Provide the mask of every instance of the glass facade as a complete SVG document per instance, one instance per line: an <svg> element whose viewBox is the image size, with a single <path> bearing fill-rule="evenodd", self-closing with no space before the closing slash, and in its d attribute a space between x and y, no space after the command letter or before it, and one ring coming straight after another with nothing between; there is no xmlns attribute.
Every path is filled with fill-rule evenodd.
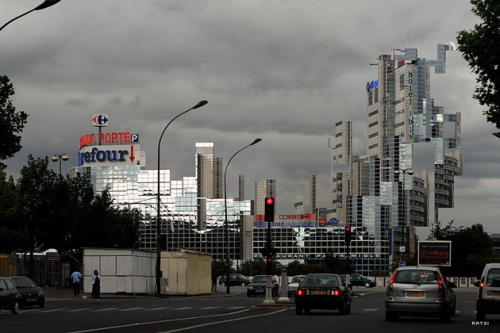
<svg viewBox="0 0 500 333"><path fill-rule="evenodd" d="M373 267L387 273L388 265L391 259L400 258L399 245L406 245L406 252L415 253L415 241L411 226L426 226L438 218L439 209L453 207L454 177L462 174L462 164L460 152L461 128L461 113L445 114L443 107L435 106L430 87L431 67L437 75L446 73L446 51L451 50L450 45L438 45L437 60L429 60L417 57L417 49L411 48L397 50L402 54L383 54L378 57L378 78L366 83L367 102L366 119L367 142L366 147L367 155L362 157L350 155L349 159L339 157L352 151L343 151L336 144L332 150L332 201L336 211L332 215L339 218L340 224L358 228L366 232L375 252L381 254L375 265L367 265L363 260L354 263L358 272L368 274ZM434 170L414 170L419 167L414 155L415 144L433 144ZM346 130L345 122L340 121L335 124L335 142L343 145L352 141L350 131ZM371 251L361 242L352 244L353 251L368 255ZM403 227L405 236L403 240Z"/></svg>

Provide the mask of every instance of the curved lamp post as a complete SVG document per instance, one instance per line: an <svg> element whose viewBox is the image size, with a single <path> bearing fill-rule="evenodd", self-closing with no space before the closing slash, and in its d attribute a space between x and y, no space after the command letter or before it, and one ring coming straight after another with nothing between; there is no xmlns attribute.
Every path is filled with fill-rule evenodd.
<svg viewBox="0 0 500 333"><path fill-rule="evenodd" d="M162 295L160 290L161 284L160 282L162 273L160 269L161 255L160 239L161 231L161 224L160 201L160 153L161 141L164 134L166 130L172 122L182 115L194 109L200 108L208 103L206 100L202 100L197 104L189 109L179 114L172 119L165 127L162 132L158 142L157 163L157 221L156 230L157 242L156 247L157 253L156 268L155 272L156 282L156 294L158 297Z"/></svg>
<svg viewBox="0 0 500 333"><path fill-rule="evenodd" d="M0 31L12 22L32 12L36 10L41 10L54 5L59 2L61 1L59 0L45 0L44 2L35 8L27 12L12 19L5 24L1 27L0 26Z"/></svg>
<svg viewBox="0 0 500 333"><path fill-rule="evenodd" d="M263 140L260 138L256 138L253 142L237 151L237 152L233 154L226 165L224 173L224 201L225 223L225 236L226 258L226 285L227 293L230 294L230 288L229 277L230 273L229 266L229 235L228 231L227 200L226 174L229 165L232 160L238 153L251 146Z"/></svg>
<svg viewBox="0 0 500 333"><path fill-rule="evenodd" d="M400 251L400 260L402 261L404 258L404 254L406 251L406 246L405 229L406 220L405 195L405 176L406 174L410 175L414 175L414 171L410 168L406 168L402 169L393 170L396 175L402 174L402 197L403 201L402 208L403 209L402 216L402 245L404 249L404 251Z"/></svg>
<svg viewBox="0 0 500 333"><path fill-rule="evenodd" d="M66 161L69 160L69 156L65 153L61 154L54 154L51 158L52 161L55 162L59 161L59 173L61 176L61 165L62 161Z"/></svg>

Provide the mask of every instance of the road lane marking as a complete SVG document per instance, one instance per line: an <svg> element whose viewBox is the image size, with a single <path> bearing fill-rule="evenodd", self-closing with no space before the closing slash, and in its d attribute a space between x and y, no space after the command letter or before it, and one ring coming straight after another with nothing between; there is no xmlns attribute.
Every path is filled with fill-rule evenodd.
<svg viewBox="0 0 500 333"><path fill-rule="evenodd" d="M195 319L212 318L224 316L228 316L237 314L249 311L252 309L247 309L228 313L218 314L214 314L202 316L173 319L169 319L147 322L141 323L137 323L122 325L103 327L85 330L72 331L66 333L80 333L95 332L107 330L117 329L142 326L156 324L172 322L187 321Z"/></svg>
<svg viewBox="0 0 500 333"><path fill-rule="evenodd" d="M145 308L143 307L137 307L135 308L130 308L117 310L117 312L122 312L131 311L142 310Z"/></svg>
<svg viewBox="0 0 500 333"><path fill-rule="evenodd" d="M195 308L193 307L183 307L179 308L175 308L170 310L176 310L174 311L180 310L178 311L183 310L187 310Z"/></svg>
<svg viewBox="0 0 500 333"><path fill-rule="evenodd" d="M159 307L157 308L145 309L145 311L151 311L166 310L170 308L171 307Z"/></svg>
<svg viewBox="0 0 500 333"><path fill-rule="evenodd" d="M92 312L99 312L110 311L120 309L118 308L102 308L104 309L100 309L92 310Z"/></svg>
<svg viewBox="0 0 500 333"><path fill-rule="evenodd" d="M367 308L362 310L363 311L369 311L374 312L375 311L379 311L379 309L377 308Z"/></svg>

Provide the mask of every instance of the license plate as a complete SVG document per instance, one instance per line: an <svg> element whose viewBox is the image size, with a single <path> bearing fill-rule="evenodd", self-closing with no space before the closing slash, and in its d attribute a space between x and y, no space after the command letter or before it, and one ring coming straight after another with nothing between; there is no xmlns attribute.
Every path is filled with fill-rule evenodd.
<svg viewBox="0 0 500 333"><path fill-rule="evenodd" d="M312 291L312 295L326 295L326 291Z"/></svg>
<svg viewBox="0 0 500 333"><path fill-rule="evenodd" d="M411 291L406 293L407 297L423 297L425 296L425 292L422 291L414 292Z"/></svg>
<svg viewBox="0 0 500 333"><path fill-rule="evenodd" d="M31 298L26 300L28 301L26 302L36 302L37 300L38 299Z"/></svg>
<svg viewBox="0 0 500 333"><path fill-rule="evenodd" d="M490 296L500 296L500 291L489 291L488 294Z"/></svg>

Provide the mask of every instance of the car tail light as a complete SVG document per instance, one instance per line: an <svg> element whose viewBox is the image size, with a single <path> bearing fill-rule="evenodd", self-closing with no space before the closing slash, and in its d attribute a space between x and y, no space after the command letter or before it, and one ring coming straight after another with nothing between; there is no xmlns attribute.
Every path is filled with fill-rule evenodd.
<svg viewBox="0 0 500 333"><path fill-rule="evenodd" d="M481 281L479 287L479 289L477 297L477 304L480 304L482 299L482 293L484 285L484 281Z"/></svg>
<svg viewBox="0 0 500 333"><path fill-rule="evenodd" d="M329 290L328 293L329 296L333 296L337 297L342 295L342 294L341 290L337 289L333 289L335 290Z"/></svg>
<svg viewBox="0 0 500 333"><path fill-rule="evenodd" d="M297 289L296 294L295 296L298 297L305 295L305 291L301 289Z"/></svg>
<svg viewBox="0 0 500 333"><path fill-rule="evenodd" d="M393 285L396 273L397 272L394 272L389 281L388 288L389 291L393 291Z"/></svg>
<svg viewBox="0 0 500 333"><path fill-rule="evenodd" d="M440 273L437 274L438 282L438 292L444 292L443 283L443 281Z"/></svg>

